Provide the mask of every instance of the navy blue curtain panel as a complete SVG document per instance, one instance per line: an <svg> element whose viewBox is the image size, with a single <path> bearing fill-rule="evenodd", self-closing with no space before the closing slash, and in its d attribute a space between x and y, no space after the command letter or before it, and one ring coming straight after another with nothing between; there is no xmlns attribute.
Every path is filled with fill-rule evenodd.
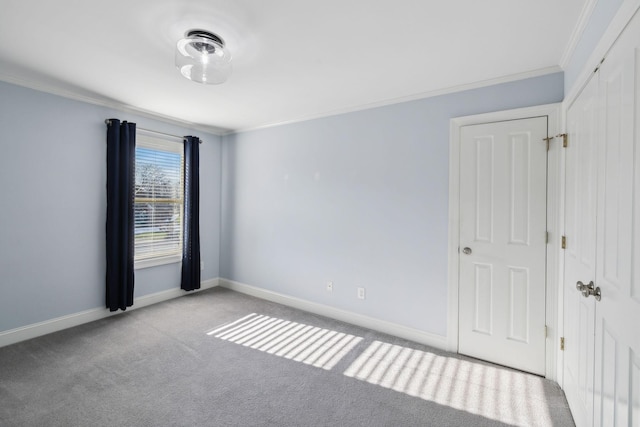
<svg viewBox="0 0 640 427"><path fill-rule="evenodd" d="M107 210L106 233L106 306L111 311L124 310L133 304L134 280L134 196L135 174L135 146L136 124L109 118L107 122Z"/></svg>
<svg viewBox="0 0 640 427"><path fill-rule="evenodd" d="M201 280L200 261L199 202L199 138L187 135L184 139L184 159L185 163L184 172L184 210L183 233L183 244L181 289L188 291L199 289Z"/></svg>

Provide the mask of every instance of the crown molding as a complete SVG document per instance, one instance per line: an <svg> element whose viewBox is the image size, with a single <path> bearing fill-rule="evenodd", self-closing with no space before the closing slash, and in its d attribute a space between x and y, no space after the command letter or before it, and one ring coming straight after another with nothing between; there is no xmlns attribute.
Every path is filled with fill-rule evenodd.
<svg viewBox="0 0 640 427"><path fill-rule="evenodd" d="M566 47L560 61L560 66L563 70L567 67L584 32L590 20L598 0L587 0L583 7L578 19L578 21L574 27Z"/></svg>
<svg viewBox="0 0 640 427"><path fill-rule="evenodd" d="M43 92L73 100L90 104L118 110L128 113L139 115L143 117L156 120L173 125L187 128L191 130L196 130L220 136L229 133L229 129L219 127L209 126L178 119L173 117L164 115L103 97L97 94L93 95L83 94L78 91L61 88L55 85L22 78L12 75L0 72L0 81Z"/></svg>
<svg viewBox="0 0 640 427"><path fill-rule="evenodd" d="M93 94L89 95L72 90L60 88L59 86L22 78L0 72L0 80L12 84L82 102L114 109L138 115L170 124L209 133L220 136L252 131L328 117L402 103L470 90L561 72L563 71L558 65L544 68L456 86L399 97L393 98L371 103L362 104L277 122L267 123L253 127L237 129L237 130L211 126L185 121L153 112Z"/></svg>
<svg viewBox="0 0 640 427"><path fill-rule="evenodd" d="M418 93L401 97L391 98L386 100L333 110L327 112L299 117L291 120L264 124L253 127L227 131L224 135L255 131L285 125L303 122L311 120L371 109L381 107L428 98L470 90L542 76L563 71L558 65L544 68L485 80L467 84L463 84L437 90Z"/></svg>

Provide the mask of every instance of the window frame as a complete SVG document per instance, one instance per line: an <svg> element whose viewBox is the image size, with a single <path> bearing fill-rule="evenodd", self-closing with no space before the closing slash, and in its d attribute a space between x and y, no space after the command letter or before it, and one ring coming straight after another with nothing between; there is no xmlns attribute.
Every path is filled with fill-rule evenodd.
<svg viewBox="0 0 640 427"><path fill-rule="evenodd" d="M184 142L182 138L175 137L138 128L136 131L136 149L140 148L177 153L181 155L180 176L180 198L176 199L169 199L174 203L180 203L179 221L180 225L179 238L179 249L170 254L147 257L138 259L134 234L134 270L175 263L180 263L182 259L183 236L184 230L183 222L184 218L184 170L185 166L184 151ZM138 199L134 197L134 210ZM138 158L134 166L138 167ZM134 231L135 229L135 220L134 222Z"/></svg>

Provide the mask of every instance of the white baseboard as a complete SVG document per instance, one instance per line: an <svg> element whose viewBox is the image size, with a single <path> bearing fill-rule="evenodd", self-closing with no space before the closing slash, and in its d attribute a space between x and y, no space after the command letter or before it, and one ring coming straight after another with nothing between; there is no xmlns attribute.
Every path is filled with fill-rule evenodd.
<svg viewBox="0 0 640 427"><path fill-rule="evenodd" d="M370 329L441 349L446 350L447 344L446 337L434 334L386 321L285 295L226 279L216 278L203 281L200 290L221 286L235 291L309 312ZM96 308L5 331L0 333L0 347L5 346L108 317L122 313L121 311L111 312L105 308ZM133 306L127 310L133 310L186 295L188 293L176 288L136 298Z"/></svg>
<svg viewBox="0 0 640 427"><path fill-rule="evenodd" d="M69 328L122 313L122 311L112 312L105 308L95 308L45 321L1 332L0 333L0 347L6 346L12 344ZM135 298L133 307L128 308L128 311L140 308L182 296L187 294L186 292L177 288ZM205 280L201 282L201 288L195 292L215 287L219 285L219 278Z"/></svg>
<svg viewBox="0 0 640 427"><path fill-rule="evenodd" d="M423 331L386 321L351 312L325 305L289 296L226 279L220 278L218 284L222 287L259 298L323 316L380 332L395 336L443 350L447 350L447 337Z"/></svg>

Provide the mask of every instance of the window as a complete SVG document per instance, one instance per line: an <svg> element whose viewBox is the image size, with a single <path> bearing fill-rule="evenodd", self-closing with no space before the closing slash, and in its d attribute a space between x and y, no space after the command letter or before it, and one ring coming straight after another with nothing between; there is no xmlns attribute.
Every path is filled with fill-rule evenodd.
<svg viewBox="0 0 640 427"><path fill-rule="evenodd" d="M182 142L165 139L138 129L136 137L135 182L135 202L134 206L135 226L135 265L139 268L180 261L182 255L183 180L183 171L184 159Z"/></svg>

